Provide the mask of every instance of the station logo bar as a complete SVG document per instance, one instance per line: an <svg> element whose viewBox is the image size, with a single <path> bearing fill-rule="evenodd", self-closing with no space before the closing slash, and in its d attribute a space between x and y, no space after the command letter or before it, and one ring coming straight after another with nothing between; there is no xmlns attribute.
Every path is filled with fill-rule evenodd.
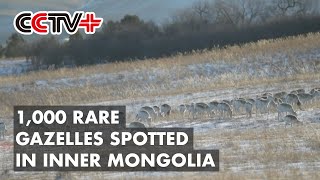
<svg viewBox="0 0 320 180"><path fill-rule="evenodd" d="M94 34L98 28L100 28L103 22L103 18L96 17L95 12L89 12L77 11L73 13L73 15L66 11L41 11L34 13L30 11L23 11L16 15L14 19L13 24L17 32L24 35L30 35L34 33L41 35L46 35L50 34L55 35L59 35L64 31L71 35L76 33L80 27L82 28L86 34Z"/></svg>

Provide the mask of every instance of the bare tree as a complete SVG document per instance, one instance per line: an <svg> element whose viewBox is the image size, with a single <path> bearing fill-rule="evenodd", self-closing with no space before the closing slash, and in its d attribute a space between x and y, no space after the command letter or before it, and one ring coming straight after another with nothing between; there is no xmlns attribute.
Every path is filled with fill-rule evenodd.
<svg viewBox="0 0 320 180"><path fill-rule="evenodd" d="M234 26L236 26L236 15L234 14L236 7L236 5L229 1L229 2L221 0L217 0L214 5L214 7L216 14L216 23L223 24L230 24Z"/></svg>
<svg viewBox="0 0 320 180"><path fill-rule="evenodd" d="M173 16L172 17L171 21L172 21L170 26L163 28L166 29L167 33L181 33L185 31L186 30L185 27L189 27L188 30L196 30L198 26L196 25L199 23L199 19L196 16L192 8L188 8L188 9L181 10L179 11Z"/></svg>
<svg viewBox="0 0 320 180"><path fill-rule="evenodd" d="M199 17L200 21L207 23L208 23L208 17L210 13L210 3L208 1L204 0L197 2L193 4L192 9L196 14Z"/></svg>
<svg viewBox="0 0 320 180"><path fill-rule="evenodd" d="M267 9L267 5L265 2L265 0L239 0L238 3L238 9L235 9L236 13L237 21L239 25L246 25L251 24L254 22L256 23L261 20L264 13L265 9ZM237 1L233 2L236 3Z"/></svg>
<svg viewBox="0 0 320 180"><path fill-rule="evenodd" d="M276 2L277 7L280 11L280 15L284 16L299 15L303 15L307 14L308 11L307 4L312 1L308 0L276 0L275 4Z"/></svg>
<svg viewBox="0 0 320 180"><path fill-rule="evenodd" d="M205 0L201 0L196 2L188 9L179 12L176 17L175 21L187 25L193 30L198 30L202 27L208 27L207 24L222 25L230 25L236 27L245 26L249 25L254 24L264 23L280 16L294 16L311 14L319 10L318 4L320 4L319 0L249 0L217 0L213 1Z"/></svg>
<svg viewBox="0 0 320 180"><path fill-rule="evenodd" d="M198 30L207 25L213 22L214 16L213 18L213 14L212 3L207 0L203 0L196 2L189 8L182 10L178 11L172 18L172 23L176 25L175 29L176 28L181 29L182 33L184 31L183 28L185 26L192 30Z"/></svg>
<svg viewBox="0 0 320 180"><path fill-rule="evenodd" d="M231 24L235 26L239 26L246 25L254 23L256 23L262 20L264 15L266 14L267 6L266 1L264 0L218 0L214 3L214 7L216 14L216 22L218 23Z"/></svg>

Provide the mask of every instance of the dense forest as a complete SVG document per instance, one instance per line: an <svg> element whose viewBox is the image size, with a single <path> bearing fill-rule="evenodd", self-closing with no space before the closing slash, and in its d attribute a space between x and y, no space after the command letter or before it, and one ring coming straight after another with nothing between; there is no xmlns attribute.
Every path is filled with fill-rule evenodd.
<svg viewBox="0 0 320 180"><path fill-rule="evenodd" d="M134 15L126 15L119 21L106 21L100 31L93 35L85 35L80 32L70 36L67 41L61 41L55 36L42 36L36 40L31 42L25 41L23 37L16 33L12 34L8 39L4 47L0 46L0 55L9 58L20 57L25 56L37 68L59 67L70 66L77 66L118 61L124 61L148 58L155 58L173 55L179 52L190 52L193 50L217 48L218 47L222 48L228 45L240 44L256 41L262 39L267 39L304 34L311 32L318 32L320 29L320 16L314 8L310 0L274 0L270 1L264 0L220 0L216 1L200 1L196 3L191 7L180 11L173 15L170 21L160 25L153 22L146 22Z"/></svg>

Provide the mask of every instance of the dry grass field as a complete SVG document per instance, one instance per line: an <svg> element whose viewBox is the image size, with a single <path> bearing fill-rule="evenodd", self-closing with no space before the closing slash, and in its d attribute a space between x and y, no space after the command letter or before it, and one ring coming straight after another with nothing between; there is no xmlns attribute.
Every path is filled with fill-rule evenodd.
<svg viewBox="0 0 320 180"><path fill-rule="evenodd" d="M307 91L320 86L320 33L315 33L302 36L271 40L265 40L240 46L231 46L220 49L197 51L190 53L183 53L167 58L142 60L130 62L122 62L70 69L65 68L56 70L33 72L18 75L0 76L0 117L8 124L9 130L5 141L0 141L0 179L54 179L58 176L58 172L12 172L12 114L14 105L126 105L128 113L127 121L133 121L135 113L144 105L160 105L168 102L174 109L182 103L203 102L229 100L240 97L253 98L266 92L290 91L301 88ZM316 100L311 103L303 105L303 109L298 111L298 117L304 125L289 127L285 127L283 122L278 121L274 111L269 114L247 118L243 115L236 115L231 119L218 119L205 117L193 120L174 114L167 118L156 120L153 124L157 127L193 127L195 131L195 148L208 149L220 149L221 172L210 173L142 172L137 173L95 172L80 172L60 173L61 177L68 179L173 179L181 178L192 179L320 179L320 101Z"/></svg>

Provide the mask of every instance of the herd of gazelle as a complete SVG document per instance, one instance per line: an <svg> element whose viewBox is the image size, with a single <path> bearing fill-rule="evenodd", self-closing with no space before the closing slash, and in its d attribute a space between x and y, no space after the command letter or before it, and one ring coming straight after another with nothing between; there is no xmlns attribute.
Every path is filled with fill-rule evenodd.
<svg viewBox="0 0 320 180"><path fill-rule="evenodd" d="M240 115L244 113L248 118L252 117L253 110L255 109L256 116L266 113L269 113L273 109L278 112L278 120L284 121L286 125L301 124L302 122L298 120L296 111L293 109L296 106L301 109L301 106L315 100L319 100L320 96L320 88L314 88L308 93L303 89L294 90L289 93L285 92L271 93L265 93L254 98L237 98L232 100L212 101L208 103L203 103L203 102L179 105L176 110L184 119L185 117L194 119L204 117L206 116L211 118L215 116L219 118L227 118L231 119L233 115ZM134 126L141 125L139 122L147 123L150 127L152 120L162 117L169 117L173 110L169 104L164 104L160 106L143 106L136 115L137 125L133 124ZM4 122L0 122L0 140L3 139L7 130ZM285 113L284 117L281 116Z"/></svg>
<svg viewBox="0 0 320 180"><path fill-rule="evenodd" d="M212 118L214 117L231 119L235 115L240 115L244 114L250 119L255 110L256 117L257 116L267 113L269 117L269 112L273 110L278 112L278 120L284 121L286 126L289 125L302 123L297 119L297 112L293 109L297 107L302 110L302 105L307 104L320 98L320 88L313 88L310 92L306 92L304 89L300 89L289 92L265 93L254 98L238 98L230 100L214 101L207 103L202 102L187 104L182 104L175 108L174 108L167 104L164 104L160 106L145 106L141 108L136 115L136 121L145 123L150 126L151 122L156 119L169 116L173 112L177 112L184 118L190 118L194 119L206 117Z"/></svg>

